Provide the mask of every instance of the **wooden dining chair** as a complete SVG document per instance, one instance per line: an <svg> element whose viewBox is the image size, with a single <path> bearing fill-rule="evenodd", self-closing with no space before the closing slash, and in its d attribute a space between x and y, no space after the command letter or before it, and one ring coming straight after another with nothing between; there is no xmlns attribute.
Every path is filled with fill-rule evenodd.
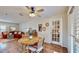
<svg viewBox="0 0 79 59"><path fill-rule="evenodd" d="M35 47L29 46L28 49L33 53L39 53L43 50L44 40L46 39L42 38L44 39L40 39L38 43L37 47Z"/></svg>

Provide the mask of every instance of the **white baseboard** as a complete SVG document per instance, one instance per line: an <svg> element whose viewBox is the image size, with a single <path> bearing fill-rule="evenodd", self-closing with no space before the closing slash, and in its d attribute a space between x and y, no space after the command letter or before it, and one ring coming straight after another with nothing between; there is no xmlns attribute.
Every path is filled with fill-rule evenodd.
<svg viewBox="0 0 79 59"><path fill-rule="evenodd" d="M56 44L62 46L63 47L65 47L68 48L59 42L52 41L52 44Z"/></svg>

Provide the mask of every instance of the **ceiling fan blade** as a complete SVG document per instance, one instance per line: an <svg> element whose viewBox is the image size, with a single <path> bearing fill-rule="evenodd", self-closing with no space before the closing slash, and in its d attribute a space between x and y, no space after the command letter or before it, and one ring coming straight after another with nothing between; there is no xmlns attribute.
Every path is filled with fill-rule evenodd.
<svg viewBox="0 0 79 59"><path fill-rule="evenodd" d="M24 6L28 9L30 9L30 7L28 6Z"/></svg>
<svg viewBox="0 0 79 59"><path fill-rule="evenodd" d="M43 9L39 9L41 10L37 10L37 12L43 12L45 10Z"/></svg>
<svg viewBox="0 0 79 59"><path fill-rule="evenodd" d="M38 13L34 13L39 17L40 17L42 16Z"/></svg>
<svg viewBox="0 0 79 59"><path fill-rule="evenodd" d="M36 15L39 17L41 17L41 15Z"/></svg>

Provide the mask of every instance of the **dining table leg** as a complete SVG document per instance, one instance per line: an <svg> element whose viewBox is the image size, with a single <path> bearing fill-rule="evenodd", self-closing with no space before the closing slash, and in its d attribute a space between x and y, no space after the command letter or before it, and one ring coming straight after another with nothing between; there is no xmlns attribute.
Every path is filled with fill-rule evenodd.
<svg viewBox="0 0 79 59"><path fill-rule="evenodd" d="M24 52L24 45L22 45L22 52Z"/></svg>
<svg viewBox="0 0 79 59"><path fill-rule="evenodd" d="M29 53L29 46L27 46L26 49L27 53Z"/></svg>
<svg viewBox="0 0 79 59"><path fill-rule="evenodd" d="M22 49L23 53L29 53L29 46L25 45L22 45Z"/></svg>

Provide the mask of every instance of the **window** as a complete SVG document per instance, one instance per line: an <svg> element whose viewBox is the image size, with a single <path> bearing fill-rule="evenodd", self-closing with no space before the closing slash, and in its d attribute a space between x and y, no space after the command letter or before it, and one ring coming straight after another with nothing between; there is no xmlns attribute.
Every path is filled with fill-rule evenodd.
<svg viewBox="0 0 79 59"><path fill-rule="evenodd" d="M75 7L74 9L74 13L73 14L74 17L73 20L74 18L73 23L73 35L74 33L73 42L73 49L72 47L73 51L73 52L78 53L79 53L79 7Z"/></svg>
<svg viewBox="0 0 79 59"><path fill-rule="evenodd" d="M6 31L6 26L4 25L0 25L0 32L2 32Z"/></svg>
<svg viewBox="0 0 79 59"><path fill-rule="evenodd" d="M76 40L78 43L79 41L79 10L78 12L79 9L77 7L76 11L75 15L76 15L74 20L74 24L75 28L74 26L75 31L74 29Z"/></svg>
<svg viewBox="0 0 79 59"><path fill-rule="evenodd" d="M12 26L10 27L10 31L16 31L16 27Z"/></svg>

